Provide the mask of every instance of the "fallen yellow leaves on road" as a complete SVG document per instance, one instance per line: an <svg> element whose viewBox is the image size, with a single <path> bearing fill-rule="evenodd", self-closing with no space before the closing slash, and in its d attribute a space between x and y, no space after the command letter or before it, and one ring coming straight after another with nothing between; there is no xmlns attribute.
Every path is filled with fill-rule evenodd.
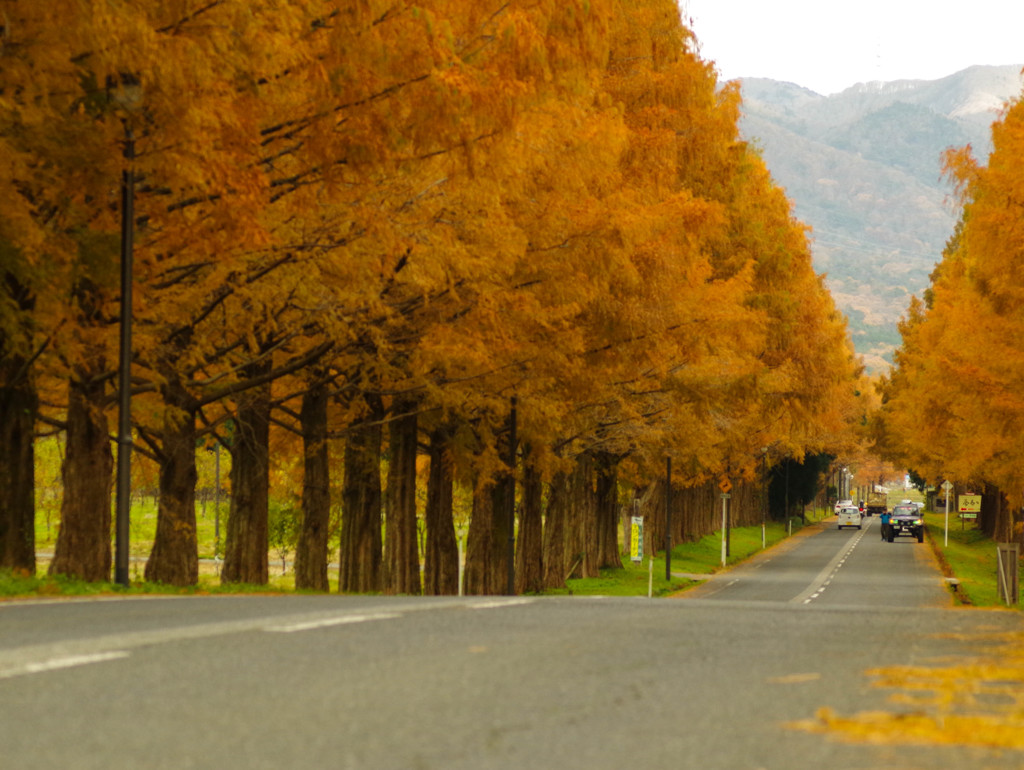
<svg viewBox="0 0 1024 770"><path fill-rule="evenodd" d="M890 711L864 711L846 717L827 707L820 708L814 718L787 724L790 728L828 735L842 741L881 744L954 745L1024 750L1024 633L976 636L971 641L991 647L969 658L931 666L899 666L874 668L865 673L875 678L873 686L895 690L888 700L896 707Z"/></svg>

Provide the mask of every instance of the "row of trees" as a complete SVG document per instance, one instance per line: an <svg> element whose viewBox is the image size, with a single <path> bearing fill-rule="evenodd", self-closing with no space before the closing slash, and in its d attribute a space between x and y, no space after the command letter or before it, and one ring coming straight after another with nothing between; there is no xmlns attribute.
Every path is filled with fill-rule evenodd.
<svg viewBox="0 0 1024 770"><path fill-rule="evenodd" d="M914 299L901 326L903 340L892 375L883 384L884 405L877 425L883 450L934 486L946 480L984 496L982 523L989 534L1007 541L1021 540L1021 521L1014 513L1024 502L1020 471L1024 456L1024 360L1020 343L1024 336L1024 190L1024 103L1015 99L992 127L993 150L984 166L973 157L970 147L947 152L945 166L959 193L962 211L956 231L949 241L922 301Z"/></svg>
<svg viewBox="0 0 1024 770"><path fill-rule="evenodd" d="M179 586L198 580L195 522L196 448L215 438L231 449L231 492L223 580L261 583L267 580L267 510L274 468L301 466L303 515L296 570L298 586L326 589L330 506L342 505L340 589L444 593L457 590L451 492L456 479L474 492L466 591L496 593L504 584L509 522L497 513L516 493L510 457L521 467L519 554L540 554L539 540L553 538L553 559L597 565L610 560L617 529L605 503L565 517L587 489L606 502L622 473L643 488L672 457L680 485L694 486L722 476L751 479L764 461L843 448L858 418L858 373L843 320L811 264L807 236L755 151L737 138L738 91L719 85L672 0L359 2L215 0L21 2L6 3L0 61L0 564L33 570L32 440L41 428L65 433L61 525L51 570L100 581L110 576L111 416L116 399L119 180L129 171L136 182L132 416L137 452L159 467L159 522L145 577ZM416 463L429 456L423 584L416 549ZM341 500L329 492L340 471Z"/></svg>

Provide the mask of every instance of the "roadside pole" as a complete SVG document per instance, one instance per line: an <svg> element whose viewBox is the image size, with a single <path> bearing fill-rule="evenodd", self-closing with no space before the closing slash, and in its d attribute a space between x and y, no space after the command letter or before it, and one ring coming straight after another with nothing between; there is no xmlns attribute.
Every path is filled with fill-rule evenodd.
<svg viewBox="0 0 1024 770"><path fill-rule="evenodd" d="M515 596L515 493L517 442L517 396L512 396L510 402L509 431L510 431L508 464L509 476L506 504L507 527L508 531L506 551L507 565L507 582L506 593L511 596Z"/></svg>
<svg viewBox="0 0 1024 770"><path fill-rule="evenodd" d="M721 494L722 504L722 529L721 552L721 565L724 569L727 565L726 526L727 522L727 516L728 502L730 498L730 493L724 490Z"/></svg>
<svg viewBox="0 0 1024 770"><path fill-rule="evenodd" d="M949 493L953 485L947 480L942 483L942 488L945 492L945 514L944 537L944 547L948 547L949 500Z"/></svg>
<svg viewBox="0 0 1024 770"><path fill-rule="evenodd" d="M762 519L761 523L762 543L762 550L766 549L766 526L767 504L767 459L768 447L766 446L761 448L762 457L761 494L761 509Z"/></svg>
<svg viewBox="0 0 1024 770"><path fill-rule="evenodd" d="M665 549L666 553L665 560L665 578L667 582L671 582L671 567L672 533L671 486L671 457L666 458L666 485L665 504L666 516Z"/></svg>
<svg viewBox="0 0 1024 770"><path fill-rule="evenodd" d="M128 162L127 167L122 171L121 194L121 234L120 267L121 290L119 324L120 341L118 383L119 416L118 420L115 516L114 582L125 587L130 585L129 567L130 552L131 458L133 447L131 408L133 245L135 180L134 170L135 148L133 132L126 125L124 155Z"/></svg>

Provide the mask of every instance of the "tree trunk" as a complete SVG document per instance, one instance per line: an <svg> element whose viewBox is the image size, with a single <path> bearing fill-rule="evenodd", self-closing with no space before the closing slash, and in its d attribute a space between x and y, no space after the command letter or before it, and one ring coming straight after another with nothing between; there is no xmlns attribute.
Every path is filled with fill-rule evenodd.
<svg viewBox="0 0 1024 770"><path fill-rule="evenodd" d="M457 595L459 586L459 555L453 518L453 473L451 455L448 445L449 433L443 428L434 431L430 437L430 468L425 516L426 538L423 592L427 595Z"/></svg>
<svg viewBox="0 0 1024 770"><path fill-rule="evenodd" d="M604 452L597 459L597 486L595 504L596 511L597 559L599 568L622 568L622 563L618 540L619 507L618 500L618 458Z"/></svg>
<svg viewBox="0 0 1024 770"><path fill-rule="evenodd" d="M571 477L567 509L566 530L567 555L572 561L573 567L569 577L576 578L599 577L597 546L597 523L595 498L592 480L593 474L593 458L585 452L576 459L576 467Z"/></svg>
<svg viewBox="0 0 1024 770"><path fill-rule="evenodd" d="M67 420L67 446L62 472L64 490L61 511L61 524L49 573L66 575L93 582L109 581L111 577L112 557L111 550L111 504L113 457L110 446L108 424L103 407L104 385L73 379L70 384Z"/></svg>
<svg viewBox="0 0 1024 770"><path fill-rule="evenodd" d="M509 534L514 532L514 477L503 473L492 489L492 509L493 513L491 547L492 551L491 560L492 567L489 578L491 595L502 595L514 590L514 586L509 587L509 577L510 557L514 568L514 553L510 554ZM503 456L507 455L507 450L503 450Z"/></svg>
<svg viewBox="0 0 1024 770"><path fill-rule="evenodd" d="M5 353L4 340L0 336L0 568L8 568L34 575L36 570L35 549L34 424L37 406L36 394L26 371L28 364L22 357Z"/></svg>
<svg viewBox="0 0 1024 770"><path fill-rule="evenodd" d="M644 546L643 550L645 561L650 558L656 556L659 550L664 551L666 522L665 511L665 482L663 478L646 487L640 501L639 511L644 521L643 530ZM678 492L677 488L673 487L673 498Z"/></svg>
<svg viewBox="0 0 1024 770"><path fill-rule="evenodd" d="M416 489L416 468L418 425L416 415L412 413L396 417L390 424L389 436L390 458L387 486L383 575L383 588L385 593L419 595L421 591L419 556L417 536ZM411 412L415 406L411 403L398 402L393 410L397 412Z"/></svg>
<svg viewBox="0 0 1024 770"><path fill-rule="evenodd" d="M549 486L547 509L543 529L543 562L544 572L543 585L545 589L557 589L565 587L565 579L572 564L567 563L565 536L566 509L568 492L568 482L565 473L559 472L554 477Z"/></svg>
<svg viewBox="0 0 1024 770"><path fill-rule="evenodd" d="M232 490L226 535L225 558L221 575L222 584L241 583L264 585L268 582L269 516L269 459L270 385L264 385L247 390L239 396L234 434L232 444L232 465L230 476ZM271 364L267 362L246 368L246 376L255 377L269 370Z"/></svg>
<svg viewBox="0 0 1024 770"><path fill-rule="evenodd" d="M382 433L380 425L384 413L378 399L371 403L371 414L352 425L345 450L345 475L343 491L343 512L341 536L339 592L378 592L381 588L382 536L380 464Z"/></svg>
<svg viewBox="0 0 1024 770"><path fill-rule="evenodd" d="M514 503L514 475L506 466L502 470L496 480L474 485L473 509L468 539L464 580L464 594L499 595L508 593L509 546L510 520L510 503ZM499 456L508 457L508 437L507 433L498 443Z"/></svg>
<svg viewBox="0 0 1024 770"><path fill-rule="evenodd" d="M495 563L496 518L494 505L496 484L490 483L482 486L474 484L473 503L466 552L466 560L463 583L463 590L465 595L493 595L500 592L496 589L497 582L495 574L499 568Z"/></svg>
<svg viewBox="0 0 1024 770"><path fill-rule="evenodd" d="M524 465L523 480L523 499L517 534L515 588L516 594L537 593L543 590L542 484L540 473L527 461Z"/></svg>
<svg viewBox="0 0 1024 770"><path fill-rule="evenodd" d="M158 517L155 540L145 570L145 580L178 586L195 585L198 581L198 549L196 528L195 491L198 475L195 462L196 444L195 411L191 400L182 384L172 379L164 389L165 413L160 461Z"/></svg>
<svg viewBox="0 0 1024 770"><path fill-rule="evenodd" d="M304 450L304 472L301 529L296 550L295 576L296 588L323 591L329 591L328 574L328 549L330 514L330 481L327 437L328 397L326 384L319 384L306 393L303 398L300 413Z"/></svg>

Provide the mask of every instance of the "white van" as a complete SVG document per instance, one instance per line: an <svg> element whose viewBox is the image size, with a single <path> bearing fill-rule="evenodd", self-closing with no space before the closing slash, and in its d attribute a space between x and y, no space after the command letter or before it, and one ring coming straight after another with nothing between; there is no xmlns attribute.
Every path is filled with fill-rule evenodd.
<svg viewBox="0 0 1024 770"><path fill-rule="evenodd" d="M842 529L845 526L852 526L861 529L862 525L862 520L860 510L855 507L844 507L838 510L838 529Z"/></svg>

